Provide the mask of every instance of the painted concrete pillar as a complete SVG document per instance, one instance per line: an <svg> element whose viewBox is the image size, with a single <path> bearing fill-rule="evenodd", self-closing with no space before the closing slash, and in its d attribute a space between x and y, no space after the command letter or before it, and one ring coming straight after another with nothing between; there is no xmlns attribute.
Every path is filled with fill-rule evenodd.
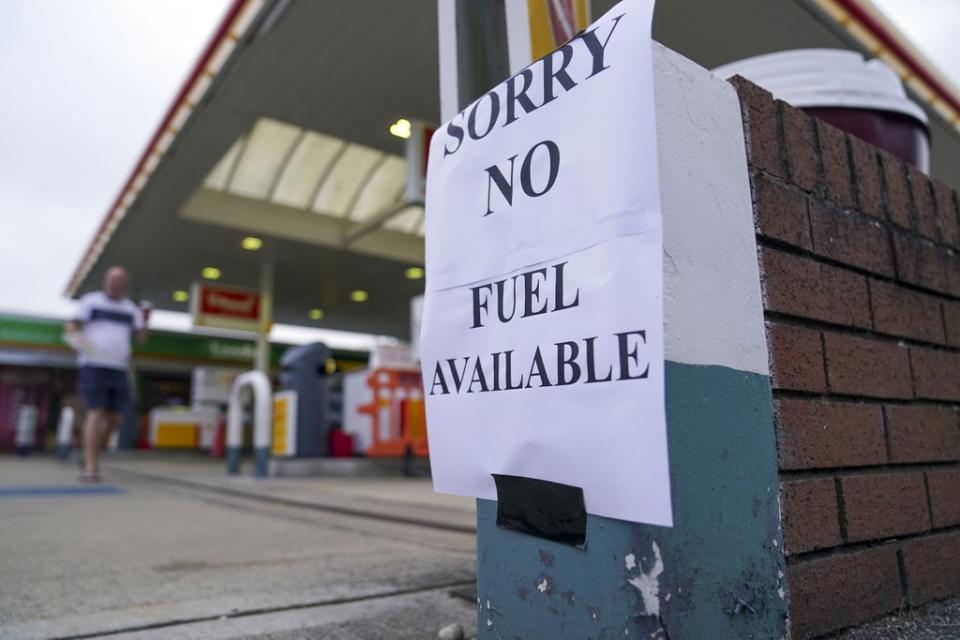
<svg viewBox="0 0 960 640"><path fill-rule="evenodd" d="M495 502L478 500L478 638L604 638L705 639L780 638L785 636L786 597L778 496L777 458L754 224L739 102L733 87L677 54L655 44L654 61L661 192L664 220L664 275L666 354L666 405L675 527L667 528L589 516L584 550L497 528Z"/></svg>
<svg viewBox="0 0 960 640"><path fill-rule="evenodd" d="M269 376L270 370L270 346L269 337L272 321L272 314L274 283L274 273L272 261L266 260L261 264L260 283L260 313L255 356L255 369Z"/></svg>

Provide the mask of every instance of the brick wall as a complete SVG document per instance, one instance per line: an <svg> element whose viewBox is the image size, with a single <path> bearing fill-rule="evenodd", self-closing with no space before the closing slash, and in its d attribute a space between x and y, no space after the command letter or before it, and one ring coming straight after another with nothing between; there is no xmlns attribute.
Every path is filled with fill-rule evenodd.
<svg viewBox="0 0 960 640"><path fill-rule="evenodd" d="M894 157L801 112L738 77L732 81L740 95L751 175L775 406L792 638L811 638L905 607L960 593L960 273L960 223L956 193Z"/></svg>

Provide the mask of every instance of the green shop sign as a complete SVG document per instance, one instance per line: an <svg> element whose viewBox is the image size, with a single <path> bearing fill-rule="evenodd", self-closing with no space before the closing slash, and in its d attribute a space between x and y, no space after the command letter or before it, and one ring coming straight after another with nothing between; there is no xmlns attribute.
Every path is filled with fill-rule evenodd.
<svg viewBox="0 0 960 640"><path fill-rule="evenodd" d="M145 343L134 345L134 357L158 358L198 362L207 361L228 364L250 365L254 361L255 347L254 341L164 332L150 332ZM69 349L62 339L63 323L55 320L0 315L0 345L28 348ZM346 361L366 362L367 357L365 353L334 350L334 359ZM271 344L271 363L276 366L289 345Z"/></svg>

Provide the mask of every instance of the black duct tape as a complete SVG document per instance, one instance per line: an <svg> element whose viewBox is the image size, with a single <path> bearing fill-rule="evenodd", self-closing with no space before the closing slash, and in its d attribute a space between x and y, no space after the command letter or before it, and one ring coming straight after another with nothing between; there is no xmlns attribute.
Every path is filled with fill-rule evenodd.
<svg viewBox="0 0 960 640"><path fill-rule="evenodd" d="M548 481L516 476L492 474L495 480L498 496L497 525L503 528L582 548L586 540L586 513L582 488Z"/></svg>

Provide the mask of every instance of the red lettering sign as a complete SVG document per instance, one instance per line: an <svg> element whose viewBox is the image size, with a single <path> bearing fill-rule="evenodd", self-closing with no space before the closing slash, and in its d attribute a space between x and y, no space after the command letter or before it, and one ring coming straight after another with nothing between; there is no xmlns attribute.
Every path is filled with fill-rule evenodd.
<svg viewBox="0 0 960 640"><path fill-rule="evenodd" d="M259 306L260 302L258 294L250 291L205 286L201 288L200 311L204 315L255 321L259 318L260 311Z"/></svg>

